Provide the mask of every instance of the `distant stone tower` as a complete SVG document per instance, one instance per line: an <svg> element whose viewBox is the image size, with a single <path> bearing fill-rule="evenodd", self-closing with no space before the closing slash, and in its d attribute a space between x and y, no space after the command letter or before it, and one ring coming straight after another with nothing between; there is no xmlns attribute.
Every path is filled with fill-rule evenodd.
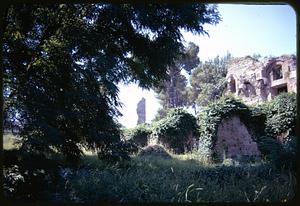
<svg viewBox="0 0 300 206"><path fill-rule="evenodd" d="M146 107L146 102L145 98L143 98L138 102L137 107L137 109L136 109L138 117L137 124L141 124L146 122L146 110L145 105Z"/></svg>

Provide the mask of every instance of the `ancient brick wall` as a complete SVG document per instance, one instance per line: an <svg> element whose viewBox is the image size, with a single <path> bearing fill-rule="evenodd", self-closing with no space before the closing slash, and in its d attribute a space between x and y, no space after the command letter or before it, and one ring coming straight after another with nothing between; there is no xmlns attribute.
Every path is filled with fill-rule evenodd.
<svg viewBox="0 0 300 206"><path fill-rule="evenodd" d="M257 144L251 136L250 132L243 122L241 122L240 118L236 115L235 115L227 119L222 120L218 127L217 136L217 140L213 150L217 153L219 157L226 158L230 158L238 160L244 157L259 157L260 155Z"/></svg>

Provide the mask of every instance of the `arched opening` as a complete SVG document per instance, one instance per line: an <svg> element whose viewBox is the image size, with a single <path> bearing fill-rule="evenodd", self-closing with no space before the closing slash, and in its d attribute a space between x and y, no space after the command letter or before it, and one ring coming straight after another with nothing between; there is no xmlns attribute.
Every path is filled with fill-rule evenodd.
<svg viewBox="0 0 300 206"><path fill-rule="evenodd" d="M280 65L276 65L274 69L273 70L273 80L276 80L284 78L283 77L282 70L282 66Z"/></svg>
<svg viewBox="0 0 300 206"><path fill-rule="evenodd" d="M229 83L229 91L232 93L236 93L236 82L234 78L232 77L231 76Z"/></svg>

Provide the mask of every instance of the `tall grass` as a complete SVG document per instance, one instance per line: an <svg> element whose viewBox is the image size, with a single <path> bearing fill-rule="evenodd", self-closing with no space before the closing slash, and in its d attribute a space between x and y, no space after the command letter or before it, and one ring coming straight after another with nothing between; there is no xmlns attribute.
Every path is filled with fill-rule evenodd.
<svg viewBox="0 0 300 206"><path fill-rule="evenodd" d="M175 154L171 160L149 157L145 158L135 157L126 163L109 165L98 160L96 156L91 155L87 155L84 159L81 169L75 171L67 177L64 191L60 191L65 196L60 200L64 201L87 202L107 201L110 202L285 202L294 198L296 187L296 175L289 171L280 171L273 169L269 164L254 165L228 166L207 164L196 159L191 158L191 154L179 156Z"/></svg>
<svg viewBox="0 0 300 206"><path fill-rule="evenodd" d="M85 155L79 168L75 169L64 169L63 181L58 184L56 193L51 196L52 201L61 202L96 202L100 201L111 202L287 202L294 198L296 190L296 176L294 172L287 170L277 170L267 163L234 165L229 164L225 165L212 164L195 152L178 155L171 154L172 159L165 159L150 155L145 157L133 156L130 161L114 164L109 164L106 162L100 161L96 155L88 151L84 151ZM15 148L13 136L4 136L4 149Z"/></svg>

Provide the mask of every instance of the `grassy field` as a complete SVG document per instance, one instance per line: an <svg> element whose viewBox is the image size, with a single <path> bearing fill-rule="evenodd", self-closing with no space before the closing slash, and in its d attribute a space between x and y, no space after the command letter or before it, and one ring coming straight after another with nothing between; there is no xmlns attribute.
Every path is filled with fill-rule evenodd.
<svg viewBox="0 0 300 206"><path fill-rule="evenodd" d="M80 169L73 170L66 168L64 171L63 179L51 201L60 202L96 202L100 201L111 202L288 202L294 198L296 190L296 173L289 170L278 170L268 163L234 165L230 163L217 165L209 163L201 159L201 157L195 153L180 155L176 155L172 154L172 159L166 159L151 156L145 157L133 156L130 161L117 164L109 164L99 160L95 154L85 151L85 155L81 164ZM13 143L13 136L6 135L4 138L4 148L8 149L16 147Z"/></svg>
<svg viewBox="0 0 300 206"><path fill-rule="evenodd" d="M292 171L279 171L267 164L231 166L207 164L196 160L190 155L173 155L173 159L169 160L158 158L145 158L135 157L129 162L121 164L112 165L108 165L98 160L96 156L88 155L84 159L83 164L81 169L71 172L66 178L66 183L64 191L59 192L64 195L60 197L58 201L93 202L101 201L116 202L286 202L294 198L296 187L296 178Z"/></svg>

